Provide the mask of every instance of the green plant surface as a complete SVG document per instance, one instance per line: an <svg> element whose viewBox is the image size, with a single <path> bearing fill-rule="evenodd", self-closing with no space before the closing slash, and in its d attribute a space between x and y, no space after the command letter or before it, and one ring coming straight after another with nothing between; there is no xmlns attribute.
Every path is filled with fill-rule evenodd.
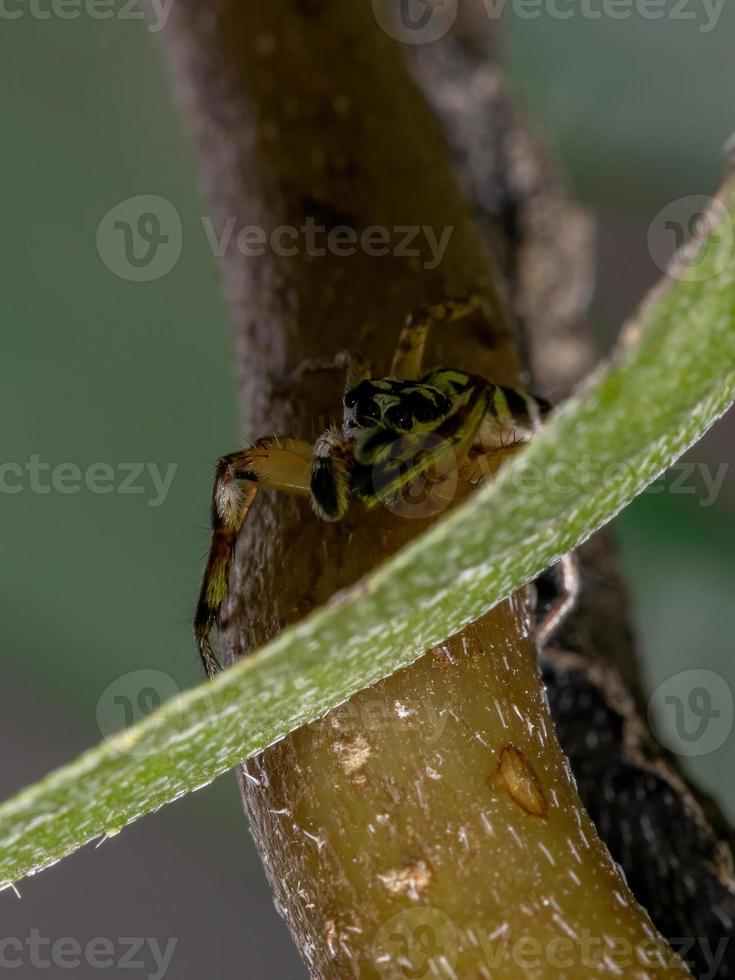
<svg viewBox="0 0 735 980"><path fill-rule="evenodd" d="M501 475L367 577L219 677L172 700L142 722L88 752L0 807L0 887L6 887L99 837L114 834L135 819L211 782L215 777L347 699L350 695L408 664L487 611L606 523L697 440L735 399L735 277L732 260L735 193L729 184L711 215L706 238L687 247L624 333L616 355L558 410L537 437L502 470Z"/></svg>

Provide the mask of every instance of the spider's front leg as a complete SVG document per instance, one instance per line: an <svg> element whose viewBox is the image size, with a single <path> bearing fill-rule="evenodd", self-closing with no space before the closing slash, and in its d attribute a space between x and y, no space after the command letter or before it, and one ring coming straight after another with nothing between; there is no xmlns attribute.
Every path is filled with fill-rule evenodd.
<svg viewBox="0 0 735 980"><path fill-rule="evenodd" d="M293 385L300 383L307 375L322 371L336 370L345 372L345 389L349 390L355 387L362 381L371 378L371 369L370 364L364 356L358 352L346 350L338 353L332 357L328 356L318 356L309 358L303 361L288 377L288 384Z"/></svg>
<svg viewBox="0 0 735 980"><path fill-rule="evenodd" d="M465 297L419 307L408 316L400 337L392 362L390 376L401 380L415 380L421 376L424 351L429 329L433 326L454 321L480 311L490 320L492 311L487 300L478 294L472 293Z"/></svg>
<svg viewBox="0 0 735 980"><path fill-rule="evenodd" d="M194 631L198 649L207 675L211 677L221 669L210 640L211 629L218 625L221 607L228 594L230 573L238 534L246 518L260 485L300 495L309 495L311 488L311 471L313 448L310 444L296 440L266 439L248 449L225 456L217 464L211 507L212 533L210 549L194 622Z"/></svg>

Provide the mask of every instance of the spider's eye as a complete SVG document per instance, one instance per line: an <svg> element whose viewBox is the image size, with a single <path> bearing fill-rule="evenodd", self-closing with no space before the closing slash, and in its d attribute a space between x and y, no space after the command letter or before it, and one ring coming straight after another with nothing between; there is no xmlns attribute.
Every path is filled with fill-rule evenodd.
<svg viewBox="0 0 735 980"><path fill-rule="evenodd" d="M417 422L421 424L425 424L430 422L437 417L437 408L427 399L422 398L417 400L414 411L414 416Z"/></svg>
<svg viewBox="0 0 735 980"><path fill-rule="evenodd" d="M354 421L358 426L369 428L381 420L381 412L379 404L375 400L375 388L369 380L363 380L354 388L346 392L343 398L344 407L352 414Z"/></svg>
<svg viewBox="0 0 735 980"><path fill-rule="evenodd" d="M408 406L397 405L388 412L388 420L391 425L398 429L406 431L410 429L413 425L414 417Z"/></svg>
<svg viewBox="0 0 735 980"><path fill-rule="evenodd" d="M380 410L377 404L372 400L368 400L360 403L356 414L358 423L363 426L367 426L380 420L381 416Z"/></svg>

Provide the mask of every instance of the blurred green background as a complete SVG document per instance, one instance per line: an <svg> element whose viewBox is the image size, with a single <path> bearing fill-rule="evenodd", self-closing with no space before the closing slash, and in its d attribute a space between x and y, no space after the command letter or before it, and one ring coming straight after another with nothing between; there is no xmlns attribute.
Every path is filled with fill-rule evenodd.
<svg viewBox="0 0 735 980"><path fill-rule="evenodd" d="M211 463L241 441L227 323L214 262L200 220L208 212L198 189L196 163L169 91L159 38L140 19L40 19L21 6L22 16L3 22L0 43L5 82L0 92L2 250L0 408L4 422L0 464L15 464L0 480L0 606L4 633L0 789L4 798L121 725L126 707L137 717L156 700L144 692L165 672L164 696L200 681L189 621L207 542L206 525ZM599 221L598 287L592 313L602 351L658 273L647 247L648 226L669 202L714 191L723 169L722 147L735 126L731 93L735 8L731 3L708 33L704 5L691 1L694 20L609 19L525 20L508 9L502 19L504 53L514 85L559 152L581 197ZM95 851L90 848L21 887L23 900L2 894L3 936L26 936L33 927L50 937L145 936L179 939L169 977L304 977L281 925L247 834L234 781L227 778L145 820ZM687 701L676 674L693 669L713 671L712 703L724 721L735 682L732 631L735 474L729 472L712 507L700 478L687 481L693 492L646 494L617 521L649 691L666 682ZM102 218L116 203L141 194L162 195L178 209L184 233L181 259L165 278L139 284L116 277L99 258L95 237ZM717 749L689 757L687 766L735 818L735 740L729 730ZM716 471L732 462L733 419L728 417L691 453L690 460ZM73 491L74 470L60 477L62 462L85 474L93 464L108 463L114 474L112 492ZM175 466L170 493L157 493L150 474ZM122 490L124 463L146 466L128 493ZM34 479L25 467L35 460L44 468ZM37 968L27 964L15 976L36 976Z"/></svg>

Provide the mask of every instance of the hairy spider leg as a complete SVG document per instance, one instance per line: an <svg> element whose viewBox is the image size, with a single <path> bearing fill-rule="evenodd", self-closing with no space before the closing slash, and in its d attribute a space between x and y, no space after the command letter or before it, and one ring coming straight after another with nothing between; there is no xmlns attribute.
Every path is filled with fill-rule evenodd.
<svg viewBox="0 0 735 980"><path fill-rule="evenodd" d="M211 677L221 669L210 640L211 629L218 625L221 607L228 594L230 573L238 535L260 486L301 495L309 495L313 447L308 443L290 439L265 439L248 449L224 456L218 461L212 496L211 516L212 530L210 549L195 616L194 631L198 649L207 675Z"/></svg>
<svg viewBox="0 0 735 980"><path fill-rule="evenodd" d="M490 383L487 387L486 411L460 472L461 478L474 486L494 477L509 458L528 442L539 421L546 414L546 404L525 392Z"/></svg>
<svg viewBox="0 0 735 980"><path fill-rule="evenodd" d="M405 325L401 333L391 366L390 376L397 379L408 380L418 379L421 375L423 358L428 332L432 326L454 321L480 311L490 318L490 305L480 294L472 293L465 297L422 306L408 315Z"/></svg>
<svg viewBox="0 0 735 980"><path fill-rule="evenodd" d="M298 383L308 374L321 371L338 370L345 372L345 391L355 388L362 380L370 379L372 375L370 363L361 353L346 350L337 353L334 357L319 356L306 359L293 371L289 379L291 383Z"/></svg>
<svg viewBox="0 0 735 980"><path fill-rule="evenodd" d="M570 552L561 558L553 569L558 590L558 596L537 626L535 634L536 642L539 650L543 650L559 630L576 605L580 589L580 571L578 558L574 552Z"/></svg>
<svg viewBox="0 0 735 980"><path fill-rule="evenodd" d="M513 456L524 443L520 442L511 442L504 446L494 446L490 448L482 448L476 443L466 457L460 470L460 477L472 486L478 486L487 480L494 479L498 472L508 459Z"/></svg>

